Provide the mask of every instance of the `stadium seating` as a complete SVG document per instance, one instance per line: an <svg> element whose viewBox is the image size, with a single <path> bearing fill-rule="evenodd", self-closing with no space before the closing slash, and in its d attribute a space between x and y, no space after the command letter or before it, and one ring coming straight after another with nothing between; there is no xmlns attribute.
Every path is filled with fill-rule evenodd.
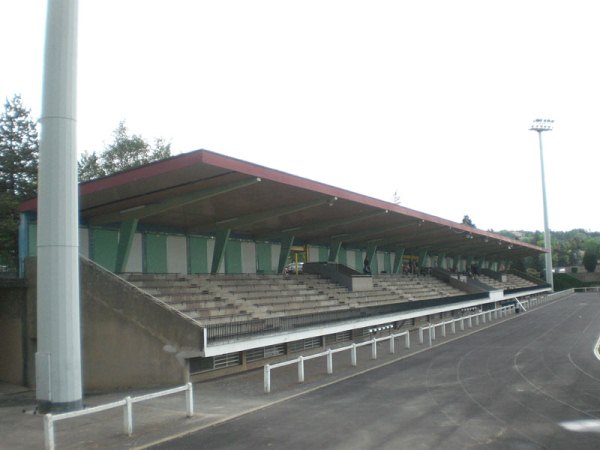
<svg viewBox="0 0 600 450"><path fill-rule="evenodd" d="M350 309L364 307L463 295L464 292L432 276L393 275L383 274L373 276L373 290L354 292L328 279L309 274L296 275L236 274L205 275L155 274L127 273L123 278L170 307L204 325L253 320ZM509 289L513 287L529 286L534 284L511 274L504 286L499 286L497 281L481 275L481 280L492 289Z"/></svg>

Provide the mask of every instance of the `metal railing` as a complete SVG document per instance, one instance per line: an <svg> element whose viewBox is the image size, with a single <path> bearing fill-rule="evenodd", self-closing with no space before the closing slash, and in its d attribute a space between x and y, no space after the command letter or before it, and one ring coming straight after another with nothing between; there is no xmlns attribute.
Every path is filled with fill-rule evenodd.
<svg viewBox="0 0 600 450"><path fill-rule="evenodd" d="M499 317L505 317L509 313L511 309L515 309L515 305L509 305L472 314L447 321L435 323L430 323L426 326L418 328L419 344L424 344L424 331L428 330L428 340L429 346L432 346L432 341L436 339L436 328L440 327L442 336L446 337L446 326L450 324L453 335L456 333L456 323L460 323L460 330L465 331L465 321L467 321L469 329L473 327L473 319L475 322L475 326L479 326L480 318L482 323L490 322L494 319L498 319ZM522 303L528 303L527 300Z"/></svg>
<svg viewBox="0 0 600 450"><path fill-rule="evenodd" d="M133 434L133 404L152 399L185 391L186 393L186 417L192 417L194 413L193 394L193 390L192 383L187 383L186 385L162 391L135 397L127 396L122 400L80 410L58 414L46 414L44 417L44 435L45 449L50 450L55 450L55 443L54 422L96 413L119 407L123 407L123 432L129 436Z"/></svg>
<svg viewBox="0 0 600 450"><path fill-rule="evenodd" d="M274 332L286 332L309 326L353 320L426 308L449 305L472 300L487 298L489 294L486 292L459 296L430 299L411 302L406 302L357 308L350 310L332 311L306 314L294 316L231 322L220 324L211 324L206 327L208 343L212 343L240 337L254 336Z"/></svg>
<svg viewBox="0 0 600 450"><path fill-rule="evenodd" d="M371 345L371 359L377 359L377 343L388 340L390 341L390 353L395 353L395 339L404 336L405 338L405 348L410 349L410 335L408 330L404 332L373 339L360 343L354 343L351 345L334 349L330 348L323 352L306 356L301 355L297 358L279 363L273 364L266 364L264 367L264 393L270 393L271 389L271 370L277 368L294 364L298 364L298 382L301 383L305 381L304 372L304 361L326 356L327 360L327 374L333 374L333 354L350 350L351 366L357 366L357 353L356 348L364 346Z"/></svg>

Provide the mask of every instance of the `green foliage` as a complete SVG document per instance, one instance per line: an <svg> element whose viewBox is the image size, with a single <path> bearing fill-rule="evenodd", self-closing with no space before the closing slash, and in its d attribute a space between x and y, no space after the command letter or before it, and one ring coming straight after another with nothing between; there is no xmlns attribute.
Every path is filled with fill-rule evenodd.
<svg viewBox="0 0 600 450"><path fill-rule="evenodd" d="M588 273L591 273L595 271L597 265L598 255L593 251L586 251L583 257L583 264L585 268Z"/></svg>
<svg viewBox="0 0 600 450"><path fill-rule="evenodd" d="M594 252L600 255L600 232L594 232L581 229L574 229L574 230L563 232L551 232L552 246L553 267L566 267L579 266L583 264L583 257L586 251ZM544 234L540 231L510 231L504 230L497 233L524 242L544 247ZM526 258L518 262L521 270L532 268L542 271L544 266L543 257L537 258ZM516 260L513 265L517 263Z"/></svg>
<svg viewBox="0 0 600 450"><path fill-rule="evenodd" d="M4 111L0 117L0 265L12 267L16 267L18 249L18 233L19 213L18 206L20 202L28 198L35 196L37 188L37 178L39 143L36 125L30 115L30 110L24 107L20 95L15 95L12 100L6 100Z"/></svg>
<svg viewBox="0 0 600 450"><path fill-rule="evenodd" d="M575 288L583 287L587 284L570 275L565 273L561 274L554 274L553 278L554 282L554 291L560 291L568 289Z"/></svg>
<svg viewBox="0 0 600 450"><path fill-rule="evenodd" d="M21 200L35 196L37 184L38 157L39 147L38 134L35 123L30 116L30 111L23 106L20 96L15 95L11 101L7 100L5 104L5 110L0 117L0 191L5 192L16 199Z"/></svg>
<svg viewBox="0 0 600 450"><path fill-rule="evenodd" d="M170 144L159 138L155 140L154 145L151 145L139 135L129 135L124 121L121 121L113 133L115 139L101 154L84 152L78 164L79 177L80 181L86 181L143 165L155 161L170 157Z"/></svg>
<svg viewBox="0 0 600 450"><path fill-rule="evenodd" d="M476 228L476 225L472 222L471 218L467 215L465 215L462 220L462 224L469 226L473 228Z"/></svg>

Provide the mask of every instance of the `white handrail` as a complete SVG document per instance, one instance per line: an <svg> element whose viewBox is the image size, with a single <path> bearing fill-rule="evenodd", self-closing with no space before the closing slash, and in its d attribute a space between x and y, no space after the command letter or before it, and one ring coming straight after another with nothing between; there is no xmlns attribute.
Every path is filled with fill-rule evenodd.
<svg viewBox="0 0 600 450"><path fill-rule="evenodd" d="M133 421L132 404L151 399L185 391L186 393L186 417L192 417L194 413L193 396L193 388L192 383L187 383L186 385L166 390L140 396L134 397L127 396L122 400L76 411L54 414L49 413L44 416L44 434L45 448L48 450L55 450L54 423L58 421L91 414L119 407L124 407L123 415L124 417L123 425L125 434L131 436L133 432Z"/></svg>

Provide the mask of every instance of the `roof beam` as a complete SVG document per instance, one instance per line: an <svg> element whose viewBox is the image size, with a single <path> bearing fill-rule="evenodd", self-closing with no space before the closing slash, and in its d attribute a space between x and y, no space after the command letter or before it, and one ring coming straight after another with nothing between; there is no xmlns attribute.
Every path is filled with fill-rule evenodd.
<svg viewBox="0 0 600 450"><path fill-rule="evenodd" d="M361 242L365 242L371 240L375 236L388 233L388 232L397 231L412 227L417 226L417 223L409 223L407 224L399 225L370 229L363 232L355 233L350 235L346 235L340 236L344 243ZM332 236L333 239L335 239L339 236Z"/></svg>
<svg viewBox="0 0 600 450"><path fill-rule="evenodd" d="M91 225L100 225L110 223L116 223L135 219L139 220L148 217L176 208L188 205L194 203L255 184L262 180L257 177L251 177L213 188L204 189L199 191L195 191L178 197L172 198L157 204L144 205L140 205L117 212L93 217L89 220Z"/></svg>
<svg viewBox="0 0 600 450"><path fill-rule="evenodd" d="M361 215L354 216L349 218L347 217L314 224L309 226L300 226L299 230L303 232L312 232L324 230L339 225L346 225L358 222L382 215L388 214L388 209L384 210L379 210L373 213L369 213Z"/></svg>
<svg viewBox="0 0 600 450"><path fill-rule="evenodd" d="M235 229L261 222L270 219L287 215L328 204L331 206L337 199L337 197L328 197L296 205L282 207L248 215L239 217L234 217L217 222L212 225L218 230L225 228L233 228ZM207 228L211 228L210 224Z"/></svg>

